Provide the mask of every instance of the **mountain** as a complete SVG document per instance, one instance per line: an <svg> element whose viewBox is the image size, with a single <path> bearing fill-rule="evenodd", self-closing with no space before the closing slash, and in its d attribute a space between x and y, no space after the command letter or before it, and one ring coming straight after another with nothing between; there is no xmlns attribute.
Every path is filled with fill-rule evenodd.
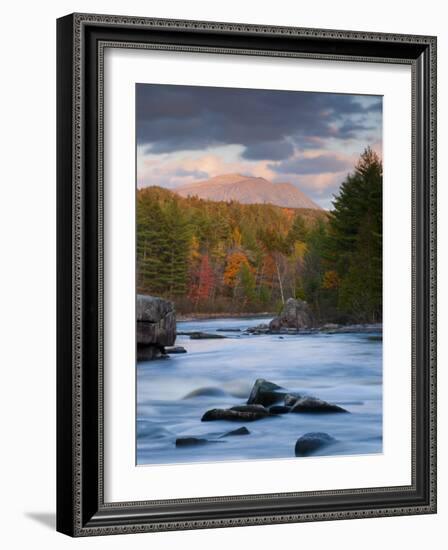
<svg viewBox="0 0 448 550"><path fill-rule="evenodd" d="M193 196L213 201L235 201L245 204L271 204L284 207L317 209L321 210L320 206L315 203L301 191L290 183L273 183L261 177L246 176L239 174L225 174L202 181L182 186L173 191L184 197Z"/></svg>

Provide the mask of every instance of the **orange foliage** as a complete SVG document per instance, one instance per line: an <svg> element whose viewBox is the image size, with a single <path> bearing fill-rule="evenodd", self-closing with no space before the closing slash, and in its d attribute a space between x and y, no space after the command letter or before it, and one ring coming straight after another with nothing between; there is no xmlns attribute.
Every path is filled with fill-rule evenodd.
<svg viewBox="0 0 448 550"><path fill-rule="evenodd" d="M237 251L230 254L227 259L226 266L224 273L223 279L225 284L231 287L234 287L237 281L237 277L240 271L242 264L246 264L250 268L249 263L247 257L242 251Z"/></svg>
<svg viewBox="0 0 448 550"><path fill-rule="evenodd" d="M340 283L340 279L339 276L336 271L326 271L324 274L322 284L322 288L325 289L335 289L339 288Z"/></svg>

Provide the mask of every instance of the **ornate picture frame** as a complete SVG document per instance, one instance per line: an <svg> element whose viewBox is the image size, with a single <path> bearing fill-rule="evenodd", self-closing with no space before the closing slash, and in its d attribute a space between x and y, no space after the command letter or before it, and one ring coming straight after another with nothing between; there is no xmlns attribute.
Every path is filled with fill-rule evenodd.
<svg viewBox="0 0 448 550"><path fill-rule="evenodd" d="M84 14L71 14L57 21L57 152L58 306L57 393L57 530L71 536L83 536L343 519L436 513L436 37L211 22ZM282 58L407 65L412 71L412 154L410 159L412 176L412 353L409 359L412 378L412 406L411 485L276 493L153 500L150 495L143 501L106 502L104 495L104 200L104 51L110 47L128 49L145 49Z"/></svg>

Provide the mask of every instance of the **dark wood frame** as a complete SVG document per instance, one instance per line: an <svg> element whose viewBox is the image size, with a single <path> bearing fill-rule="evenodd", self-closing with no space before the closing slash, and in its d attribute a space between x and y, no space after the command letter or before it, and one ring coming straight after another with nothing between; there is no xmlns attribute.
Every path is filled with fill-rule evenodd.
<svg viewBox="0 0 448 550"><path fill-rule="evenodd" d="M58 272L57 433L57 530L72 536L82 536L180 529L191 529L245 525L432 513L436 512L436 289L436 205L436 38L432 37L205 22L168 20L84 14L72 14L57 21L57 136L58 140L57 187ZM412 66L412 118L413 254L412 391L412 485L401 487L237 496L153 502L125 502L113 504L104 502L102 471L103 393L102 333L103 321L102 257L103 251L102 112L103 51L110 47L148 48L257 55L407 64Z"/></svg>

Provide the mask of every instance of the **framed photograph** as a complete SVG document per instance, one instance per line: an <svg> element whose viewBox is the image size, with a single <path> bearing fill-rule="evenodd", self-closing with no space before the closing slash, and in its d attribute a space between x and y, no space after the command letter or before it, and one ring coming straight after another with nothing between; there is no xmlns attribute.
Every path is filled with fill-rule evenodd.
<svg viewBox="0 0 448 550"><path fill-rule="evenodd" d="M436 513L436 37L83 14L72 14L57 20L58 74L58 389L57 530L72 536L80 536Z"/></svg>

